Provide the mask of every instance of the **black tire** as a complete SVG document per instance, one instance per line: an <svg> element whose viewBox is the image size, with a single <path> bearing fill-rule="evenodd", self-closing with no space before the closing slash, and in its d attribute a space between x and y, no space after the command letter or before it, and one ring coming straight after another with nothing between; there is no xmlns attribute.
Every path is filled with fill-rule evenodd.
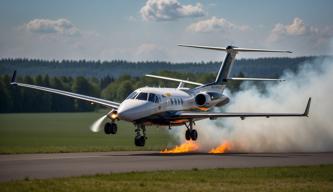
<svg viewBox="0 0 333 192"><path fill-rule="evenodd" d="M116 134L117 132L117 124L115 123L111 123L110 130L111 135L112 134Z"/></svg>
<svg viewBox="0 0 333 192"><path fill-rule="evenodd" d="M191 129L190 136L193 141L196 141L198 137L198 134L196 130L194 128L192 131Z"/></svg>
<svg viewBox="0 0 333 192"><path fill-rule="evenodd" d="M188 128L185 133L185 138L188 142L191 138L190 130Z"/></svg>
<svg viewBox="0 0 333 192"><path fill-rule="evenodd" d="M141 147L143 147L145 144L145 137L143 136L136 136L135 139L135 145Z"/></svg>
<svg viewBox="0 0 333 192"><path fill-rule="evenodd" d="M111 123L107 122L106 124L105 122L104 129L105 134L111 134L111 125L112 127Z"/></svg>

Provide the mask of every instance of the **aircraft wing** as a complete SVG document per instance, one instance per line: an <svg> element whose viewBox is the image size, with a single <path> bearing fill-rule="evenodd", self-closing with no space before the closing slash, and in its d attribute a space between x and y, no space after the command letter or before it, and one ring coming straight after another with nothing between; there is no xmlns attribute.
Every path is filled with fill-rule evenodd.
<svg viewBox="0 0 333 192"><path fill-rule="evenodd" d="M93 103L95 103L108 107L115 109L118 109L120 103L119 103L98 98L84 95L56 89L45 87L34 85L16 82L16 72L15 70L10 84L12 85L29 88L43 91L56 94L62 95L86 101Z"/></svg>
<svg viewBox="0 0 333 192"><path fill-rule="evenodd" d="M192 119L200 119L209 118L214 119L224 117L241 117L239 118L244 119L247 117L268 117L266 118L273 117L288 117L297 116L301 117L306 116L308 117L311 101L311 98L309 98L305 109L304 113L224 113L204 112L180 112L176 113L175 117L179 118Z"/></svg>

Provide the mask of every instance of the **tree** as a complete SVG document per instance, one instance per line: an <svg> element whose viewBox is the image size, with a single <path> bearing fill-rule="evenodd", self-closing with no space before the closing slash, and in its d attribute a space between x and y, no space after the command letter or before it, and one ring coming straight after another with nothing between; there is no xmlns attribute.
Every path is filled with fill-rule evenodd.
<svg viewBox="0 0 333 192"><path fill-rule="evenodd" d="M3 80L3 78L1 78L0 81L0 112L2 113L6 113L10 112L10 111L12 107L12 101L9 90L8 91L8 86L6 86Z"/></svg>
<svg viewBox="0 0 333 192"><path fill-rule="evenodd" d="M54 95L52 96L51 107L51 111L58 112L68 112L73 111L75 110L74 105L74 99L64 96L58 95ZM51 79L51 87L57 89L61 90L65 90L65 88L63 84L59 78L55 77Z"/></svg>
<svg viewBox="0 0 333 192"><path fill-rule="evenodd" d="M130 80L126 80L122 82L121 83L117 91L117 100L121 101L125 99L133 90L132 83Z"/></svg>
<svg viewBox="0 0 333 192"><path fill-rule="evenodd" d="M52 99L52 95L48 93L44 92L38 92L36 97L38 98L38 104L35 106L34 111L35 112L47 112L51 111ZM35 81L36 85L43 86L48 86L49 79L47 75L47 77L44 77L40 75L38 75L35 79ZM29 91L33 91L31 90L26 90Z"/></svg>
<svg viewBox="0 0 333 192"><path fill-rule="evenodd" d="M114 81L113 77L112 79L108 74L107 76L102 78L100 81L100 88L103 89L107 87L108 85Z"/></svg>
<svg viewBox="0 0 333 192"><path fill-rule="evenodd" d="M36 90L32 90L27 88L22 88L22 97L20 100L22 101L23 111L26 112L30 112L35 110L35 107L39 105L40 104L39 101L38 94ZM24 82L28 84L34 84L34 80L29 76L25 76L24 78Z"/></svg>
<svg viewBox="0 0 333 192"><path fill-rule="evenodd" d="M85 95L98 97L99 95L99 91L97 87L92 85L87 79L81 76L79 76L74 80L73 89L72 87L73 92L78 93ZM82 101L76 100L75 107L76 105L76 110L81 111L90 111L94 110L95 106L90 103L90 104L85 101Z"/></svg>

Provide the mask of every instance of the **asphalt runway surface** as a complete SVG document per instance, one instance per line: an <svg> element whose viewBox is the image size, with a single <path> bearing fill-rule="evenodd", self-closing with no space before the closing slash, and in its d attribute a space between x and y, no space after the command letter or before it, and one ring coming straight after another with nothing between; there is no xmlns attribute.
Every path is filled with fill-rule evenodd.
<svg viewBox="0 0 333 192"><path fill-rule="evenodd" d="M142 171L165 170L188 170L196 168L200 169L213 168L232 168L255 167L270 167L285 166L308 165L333 164L333 152L321 153L231 153L214 155L214 154L195 153L189 154L160 154L159 152L145 151L126 151L124 152L102 152L80 153L33 154L5 155L0 155L0 181L18 180L28 178L53 178L71 176L92 175L100 173L110 173L123 172Z"/></svg>

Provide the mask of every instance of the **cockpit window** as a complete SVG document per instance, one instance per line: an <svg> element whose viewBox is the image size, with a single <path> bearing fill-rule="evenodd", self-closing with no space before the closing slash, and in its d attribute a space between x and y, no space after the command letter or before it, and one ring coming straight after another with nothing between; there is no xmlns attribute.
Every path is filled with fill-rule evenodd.
<svg viewBox="0 0 333 192"><path fill-rule="evenodd" d="M138 94L138 92L134 92L136 91L132 92L126 99L134 99Z"/></svg>
<svg viewBox="0 0 333 192"><path fill-rule="evenodd" d="M143 92L139 93L139 94L136 98L136 99L141 100L147 100L148 94Z"/></svg>
<svg viewBox="0 0 333 192"><path fill-rule="evenodd" d="M150 93L149 96L148 101L156 103L159 103L159 99L156 94L152 93Z"/></svg>

